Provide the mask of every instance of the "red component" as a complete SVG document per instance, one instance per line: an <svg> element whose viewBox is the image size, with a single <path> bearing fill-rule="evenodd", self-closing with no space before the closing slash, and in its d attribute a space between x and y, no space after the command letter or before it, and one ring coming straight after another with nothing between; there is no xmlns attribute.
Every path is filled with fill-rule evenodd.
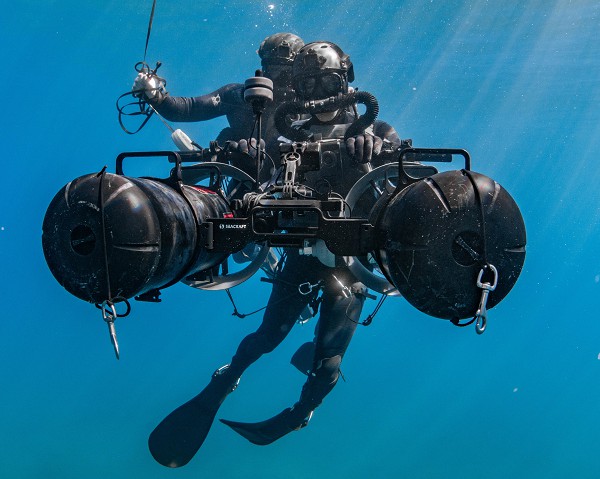
<svg viewBox="0 0 600 479"><path fill-rule="evenodd" d="M223 218L234 218L234 217L233 213L224 213L223 216Z"/></svg>
<svg viewBox="0 0 600 479"><path fill-rule="evenodd" d="M216 194L216 192L207 188L195 185L192 185L191 187L199 191L209 194Z"/></svg>

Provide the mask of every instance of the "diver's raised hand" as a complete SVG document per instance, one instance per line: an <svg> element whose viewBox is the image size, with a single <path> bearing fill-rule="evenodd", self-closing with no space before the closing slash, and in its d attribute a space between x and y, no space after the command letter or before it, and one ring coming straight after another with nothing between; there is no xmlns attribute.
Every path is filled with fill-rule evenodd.
<svg viewBox="0 0 600 479"><path fill-rule="evenodd" d="M152 103L160 103L166 95L165 84L164 80L156 75L140 72L135 79L132 88L133 95L137 98L143 98L152 101Z"/></svg>
<svg viewBox="0 0 600 479"><path fill-rule="evenodd" d="M352 137L351 137L346 140L346 146L348 154L355 159L357 163L367 163L371 161L373 156L376 156L380 154L382 148L383 140L379 137L366 133Z"/></svg>

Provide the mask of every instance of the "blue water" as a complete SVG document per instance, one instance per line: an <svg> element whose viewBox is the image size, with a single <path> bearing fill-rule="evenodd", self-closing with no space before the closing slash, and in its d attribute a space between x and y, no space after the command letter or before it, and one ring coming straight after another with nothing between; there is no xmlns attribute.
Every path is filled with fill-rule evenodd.
<svg viewBox="0 0 600 479"><path fill-rule="evenodd" d="M324 39L336 42L353 57L357 86L379 97L382 118L419 146L467 148L473 157L474 169L495 178L519 203L528 231L527 259L520 280L504 302L490 311L488 331L482 336L419 313L402 299L389 299L371 327L359 329L342 365L347 382L341 382L316 412L309 427L267 447L253 446L217 422L199 454L188 466L172 472L155 463L146 449L147 434L167 412L199 391L215 368L227 362L241 338L257 327L259 318L236 319L224 293L199 292L180 284L164 292L161 305L135 303L132 315L116 322L123 356L117 363L98 310L66 293L50 275L41 250L41 222L50 199L69 179L110 166L120 151L172 148L167 129L155 118L135 137L124 134L116 121L115 99L132 86L134 63L142 59L151 1L18 1L4 7L0 19L2 114L0 118L4 186L0 191L0 288L3 340L0 347L0 476L8 478L309 478L600 478L600 193L600 50L598 46L599 2L582 0L486 1L199 2L195 0L158 1L147 60L164 62L161 71L174 95L197 95L251 76L259 64L256 50L263 37L278 31L294 31L307 41ZM238 390L224 404L218 417L253 421L269 417L296 401L304 378L288 362L295 348L312 336L312 325L297 328L280 348L247 371ZM261 307L270 289L256 278L234 290L241 311ZM188 125L186 132L206 145L226 123L218 121Z"/></svg>

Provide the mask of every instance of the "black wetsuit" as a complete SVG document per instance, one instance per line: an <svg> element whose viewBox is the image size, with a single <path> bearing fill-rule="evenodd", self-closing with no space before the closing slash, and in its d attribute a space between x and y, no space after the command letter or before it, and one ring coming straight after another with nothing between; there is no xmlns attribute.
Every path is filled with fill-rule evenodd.
<svg viewBox="0 0 600 479"><path fill-rule="evenodd" d="M236 140L249 137L254 123L254 118L251 106L245 102L243 96L244 84L232 83L224 86L211 93L195 97L179 97L167 95L161 103L155 106L158 112L168 120L179 122L192 122L205 121L222 116L226 116L230 126L222 132L223 136L232 135L223 140Z"/></svg>
<svg viewBox="0 0 600 479"><path fill-rule="evenodd" d="M220 420L255 444L265 445L306 424L311 413L334 387L340 374L340 365L358 323L367 290L345 266L327 267L314 257L300 255L298 249L289 249L284 267L276 278L261 325L257 330L242 340L230 364L218 369L207 386L196 396L167 415L149 436L149 449L159 463L171 467L178 467L187 463L201 446L207 436L218 410L228 394L235 389L242 373L260 357L276 348L289 333L304 308L315 298L315 294L303 295L297 287L304 283L319 284L322 291L320 313L314 344L312 367L297 403L270 419L259 423L243 423ZM334 192L344 196L364 171L364 166L343 157L339 165L344 171L344 175L337 175L332 170L326 181ZM373 134L397 144L400 141L394 129L385 122L374 122ZM301 126L320 133L325 138L340 138L339 131L332 135L330 125L321 124L313 119ZM354 117L344 111L336 123L348 124ZM321 171L314 177L305 179L318 185L320 176L327 176L325 171Z"/></svg>
<svg viewBox="0 0 600 479"><path fill-rule="evenodd" d="M167 120L178 122L194 122L210 120L225 115L230 125L220 132L216 140L223 147L227 141L239 142L240 139L248 139L252 136L256 136L255 118L251 105L244 101L244 84L232 83L224 86L211 93L195 97L180 97L167 95L160 104L154 104L157 111ZM267 160L261 176L263 180L269 179L274 166L279 164L279 135L274 126L274 113L277 107L283 99L279 97L289 95L289 94L276 89L274 101L268 103L262 115L261 136L265 143L265 151L273 161ZM255 165L234 164L251 175L255 175Z"/></svg>
<svg viewBox="0 0 600 479"><path fill-rule="evenodd" d="M275 281L262 322L258 330L244 338L232 360L228 371L232 376L240 377L244 370L264 354L272 351L279 345L291 330L303 310L314 298L314 294L303 295L299 291L298 285L305 284L315 285L322 281L322 302L320 306L320 316L315 340L316 346L312 372L301 396L306 404L306 414L316 408L325 396L335 386L341 360L350 342L360 316L365 295L356 293L367 291L345 267L331 268L323 265L317 258L299 255L296 250L290 250L284 268ZM346 297L340 284L334 278L334 274L342 284L350 288L354 292Z"/></svg>
<svg viewBox="0 0 600 479"><path fill-rule="evenodd" d="M300 255L297 250L289 250L285 265L273 287L262 323L258 330L244 338L232 360L227 374L234 378L239 378L246 368L264 354L273 350L288 334L301 312L312 299L311 295L303 295L297 290L301 283L322 284L322 300L320 316L315 339L316 346L312 370L303 388L300 399L294 408L294 420L300 421L319 405L336 384L339 374L340 364L357 326L365 299L366 287L359 282L346 267L327 267L314 257ZM347 158L341 161L340 170L346 165L346 171L339 173L333 171L326 182L335 192L345 196L354 183L364 174L364 165L358 164ZM377 120L373 126L373 134L398 145L401 141L392 126ZM322 135L323 139L336 138L327 133L331 125L321 123L315 119L306 123L303 127ZM352 113L343 113L336 119L337 124L349 124L353 118ZM315 172L313 178L306 178L315 185L324 176L322 172ZM289 424L293 429L299 424ZM344 291L342 285L350 289Z"/></svg>

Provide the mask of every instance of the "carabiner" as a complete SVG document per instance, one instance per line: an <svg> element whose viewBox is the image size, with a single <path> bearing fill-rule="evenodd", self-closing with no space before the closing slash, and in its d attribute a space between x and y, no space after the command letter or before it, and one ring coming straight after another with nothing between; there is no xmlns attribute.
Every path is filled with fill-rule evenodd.
<svg viewBox="0 0 600 479"><path fill-rule="evenodd" d="M339 285L341 289L342 295L346 298L350 298L352 295L352 290L341 282L341 281L336 275L332 274L333 277Z"/></svg>
<svg viewBox="0 0 600 479"><path fill-rule="evenodd" d="M491 264L487 264L484 268L481 269L478 275L477 282L477 287L490 291L494 291L497 285L498 279L498 272L495 266ZM488 282L484 283L481 282L484 272L487 267L490 268L494 276L492 285Z"/></svg>
<svg viewBox="0 0 600 479"><path fill-rule="evenodd" d="M313 284L309 282L302 283L298 285L298 292L302 295L306 296L310 294L316 289L317 289L321 286L322 282L320 279L317 283Z"/></svg>
<svg viewBox="0 0 600 479"><path fill-rule="evenodd" d="M108 323L113 322L117 318L117 314L115 304L110 301L106 300L102 302L101 307L103 320ZM111 310L107 309L107 305L109 309Z"/></svg>
<svg viewBox="0 0 600 479"><path fill-rule="evenodd" d="M480 335L485 331L487 323L487 309L483 305L483 309L479 309L476 314L475 317L476 321L475 326L476 333Z"/></svg>
<svg viewBox="0 0 600 479"><path fill-rule="evenodd" d="M490 292L496 289L498 278L498 273L496 268L491 264L487 264L486 267L482 268L479 273L476 284L478 288L482 290L480 302L474 318L476 320L475 329L477 334L481 334L485 331L487 323L487 303ZM492 283L487 282L483 283L482 278L486 268L489 267L494 275Z"/></svg>
<svg viewBox="0 0 600 479"><path fill-rule="evenodd" d="M101 306L103 320L107 323L110 337L117 359L120 357L118 343L116 334L116 330L114 324L115 319L118 317L114 303L112 301L104 300Z"/></svg>

